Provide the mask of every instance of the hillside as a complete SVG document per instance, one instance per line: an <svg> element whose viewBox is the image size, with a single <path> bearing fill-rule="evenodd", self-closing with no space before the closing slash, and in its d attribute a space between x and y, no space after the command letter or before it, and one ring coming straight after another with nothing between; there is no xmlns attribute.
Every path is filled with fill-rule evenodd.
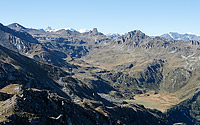
<svg viewBox="0 0 200 125"><path fill-rule="evenodd" d="M135 30L118 37L109 37L100 32L95 28L90 31L82 33L74 30L67 30L63 29L53 32L45 32L40 30L23 27L22 25L15 23L7 26L0 26L0 35L3 36L0 40L1 58L1 65L2 69L1 78L1 85L2 99L1 103L2 105L1 112L5 111L7 107L11 112L7 113L3 113L4 120L10 123L15 123L17 118L24 119L23 123L31 122L54 123L68 123L77 124L81 123L96 124L108 124L112 123L117 124L145 124L192 123L198 123L198 109L199 103L195 103L194 109L187 109L187 114L192 120L192 122L185 121L178 117L173 117L178 114L182 114L182 109L188 105L194 105L194 102L198 102L198 98L194 98L190 101L194 94L199 92L200 88L200 83L199 79L200 51L199 42L194 40L189 41L175 40L159 37L152 38L139 30ZM40 96L44 100L45 104L39 104L36 95ZM14 92L13 86L20 88L18 92ZM32 107L26 107L30 102L34 102ZM32 110L37 107L44 107L37 110ZM20 97L24 92L27 97ZM49 107L54 107L51 112ZM6 106L9 102L11 107ZM74 116L79 117L76 121ZM57 109L63 109L58 112ZM196 112L189 114L188 112ZM10 93L6 92L9 89ZM64 105L59 103L64 102Z"/></svg>

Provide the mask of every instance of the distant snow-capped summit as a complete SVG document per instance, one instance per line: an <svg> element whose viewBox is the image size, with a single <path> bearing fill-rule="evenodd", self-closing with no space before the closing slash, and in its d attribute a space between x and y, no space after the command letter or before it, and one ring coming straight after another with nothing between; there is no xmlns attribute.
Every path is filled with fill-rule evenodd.
<svg viewBox="0 0 200 125"><path fill-rule="evenodd" d="M75 29L68 27L63 29L71 31L77 31Z"/></svg>
<svg viewBox="0 0 200 125"><path fill-rule="evenodd" d="M193 33L190 33L180 34L176 32L171 32L167 33L160 36L163 37L170 39L179 40L189 41L190 40L195 40L200 41L200 36Z"/></svg>
<svg viewBox="0 0 200 125"><path fill-rule="evenodd" d="M76 30L81 33L89 32L91 29L84 28L82 29Z"/></svg>
<svg viewBox="0 0 200 125"><path fill-rule="evenodd" d="M45 29L39 29L46 32L55 32L63 29L54 29L49 26ZM63 28L64 30L75 31L77 31L75 29L71 28L70 28L66 27L68 28Z"/></svg>
<svg viewBox="0 0 200 125"><path fill-rule="evenodd" d="M43 30L46 32L51 32L55 30L56 29L52 29L49 25L46 29Z"/></svg>
<svg viewBox="0 0 200 125"><path fill-rule="evenodd" d="M110 33L106 35L109 36L112 38L116 38L126 34L127 33Z"/></svg>

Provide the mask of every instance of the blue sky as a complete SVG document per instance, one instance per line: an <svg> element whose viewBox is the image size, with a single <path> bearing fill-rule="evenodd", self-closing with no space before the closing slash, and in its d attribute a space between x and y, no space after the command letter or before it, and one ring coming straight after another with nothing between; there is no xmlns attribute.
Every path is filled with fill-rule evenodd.
<svg viewBox="0 0 200 125"><path fill-rule="evenodd" d="M2 0L0 10L0 23L7 25L14 22L20 23L26 27L39 28L45 28L49 26L56 29L68 27L71 27L75 29L87 28L90 29L94 27L98 27L98 30L106 34L116 32L123 33L138 29L147 34L148 35L160 35L164 33L171 32L187 33L190 32L197 34L200 34L200 0Z"/></svg>

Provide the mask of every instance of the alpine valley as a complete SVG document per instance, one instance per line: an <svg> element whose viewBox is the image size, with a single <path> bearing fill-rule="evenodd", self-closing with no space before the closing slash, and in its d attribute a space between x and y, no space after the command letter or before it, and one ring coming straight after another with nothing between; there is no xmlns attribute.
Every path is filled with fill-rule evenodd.
<svg viewBox="0 0 200 125"><path fill-rule="evenodd" d="M181 40L169 39L169 33L162 36L151 37L138 30L131 31L123 35L117 34L104 35L95 28L92 30L80 32L70 28L55 30L49 27L45 30L28 28L16 23L5 26L0 23L0 124L7 124L85 124L89 125L98 124L107 125L114 124L149 125L164 124L200 124L200 46L199 39L194 40L186 39Z"/></svg>

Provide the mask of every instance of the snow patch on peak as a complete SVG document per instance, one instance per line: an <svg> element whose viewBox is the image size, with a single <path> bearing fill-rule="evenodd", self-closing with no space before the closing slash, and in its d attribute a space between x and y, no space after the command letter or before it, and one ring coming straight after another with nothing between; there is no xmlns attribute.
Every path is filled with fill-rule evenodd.
<svg viewBox="0 0 200 125"><path fill-rule="evenodd" d="M70 27L63 28L59 29L54 29L49 26L45 29L41 29L44 30L46 32L56 32L63 29L64 30L74 31L72 32L77 31L81 33L88 32L92 29L83 28L83 29L76 30Z"/></svg>
<svg viewBox="0 0 200 125"><path fill-rule="evenodd" d="M55 30L56 29L53 29L49 26L43 31L47 32L51 32Z"/></svg>
<svg viewBox="0 0 200 125"><path fill-rule="evenodd" d="M76 31L75 29L68 27L64 28L65 30Z"/></svg>
<svg viewBox="0 0 200 125"><path fill-rule="evenodd" d="M174 38L171 32L169 33L168 33L171 38L173 39Z"/></svg>
<svg viewBox="0 0 200 125"><path fill-rule="evenodd" d="M106 35L112 37L110 38L115 38L119 37L123 35L125 35L125 33L119 33L115 32L117 33L110 33Z"/></svg>
<svg viewBox="0 0 200 125"><path fill-rule="evenodd" d="M79 29L78 32L83 33L88 32L92 29L82 28L84 29Z"/></svg>
<svg viewBox="0 0 200 125"><path fill-rule="evenodd" d="M191 33L193 32L189 32L185 34L191 35L200 36L199 34Z"/></svg>
<svg viewBox="0 0 200 125"><path fill-rule="evenodd" d="M161 36L169 39L180 40L187 41L191 40L195 40L200 41L200 35L195 34L190 32L188 33L180 33L182 34L175 32L169 32L169 33L161 35Z"/></svg>
<svg viewBox="0 0 200 125"><path fill-rule="evenodd" d="M16 23L16 27L22 27L20 25Z"/></svg>
<svg viewBox="0 0 200 125"><path fill-rule="evenodd" d="M61 30L59 29L54 29L49 26L45 29L43 30L46 32L55 32Z"/></svg>

